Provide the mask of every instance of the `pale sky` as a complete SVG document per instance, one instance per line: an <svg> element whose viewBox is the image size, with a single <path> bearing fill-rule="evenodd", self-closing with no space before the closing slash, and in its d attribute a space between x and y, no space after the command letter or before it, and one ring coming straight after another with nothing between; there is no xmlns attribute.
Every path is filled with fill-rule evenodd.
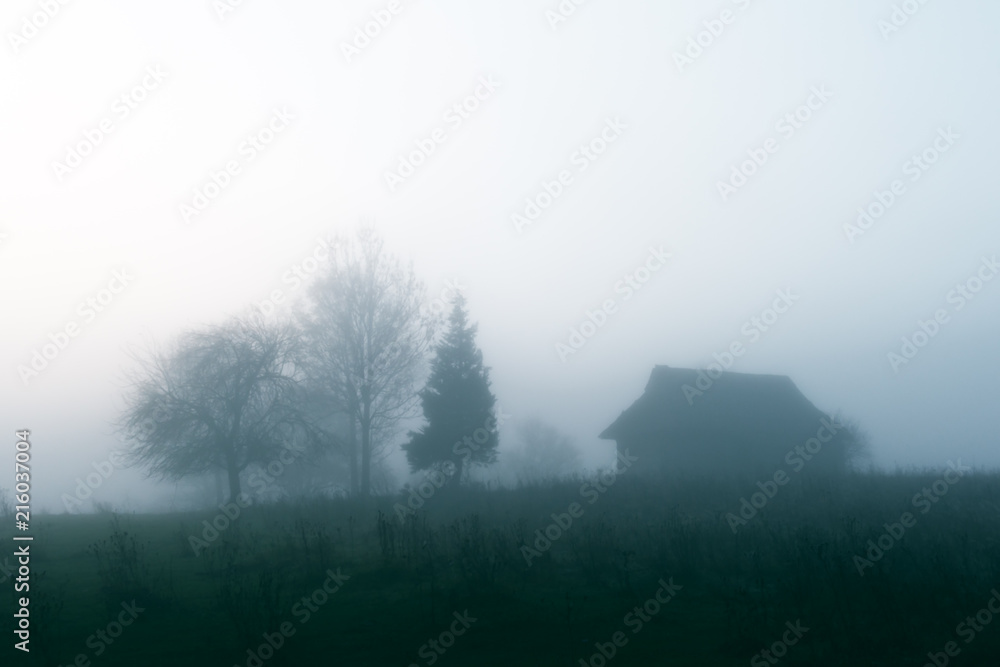
<svg viewBox="0 0 1000 667"><path fill-rule="evenodd" d="M655 2L590 0L556 22L557 0L346 2L245 0L229 12L226 0L40 2L9 0L1 11L0 103L0 277L4 322L0 331L0 419L5 433L33 429L38 501L50 507L117 444L110 424L119 414L127 351L239 313L280 289L291 300L306 292L282 277L313 254L319 239L372 219L392 250L414 265L433 298L453 279L462 283L499 402L514 419L537 415L576 438L592 466L610 459L613 445L595 436L640 394L654 364L703 368L736 340L747 344L731 371L788 374L820 409L854 417L871 433L876 464L942 467L949 458L990 467L1000 464L996 432L1000 280L982 282L1000 249L994 199L1000 141L1000 45L995 38L1000 6L986 0L912 4L917 13L895 16L889 0ZM24 381L17 368L73 324L80 329L39 374ZM893 366L888 357L941 309L947 318L907 364ZM609 298L616 302L604 325L574 354L556 350ZM793 305L751 343L743 325L769 308L780 289L796 295ZM650 260L651 248L671 255L637 292L615 286ZM435 149L400 183L386 183L403 156L431 143ZM558 193L530 225L511 221L546 189ZM198 215L182 214L214 175L222 187ZM344 53L375 12L385 23L362 49ZM879 192L886 212L860 233L845 233L863 207L878 212ZM731 173L756 155L745 182ZM972 301L951 291L971 280ZM144 491L118 481L118 491L140 497ZM744 183L722 195L718 183ZM87 298L105 300L90 315Z"/></svg>

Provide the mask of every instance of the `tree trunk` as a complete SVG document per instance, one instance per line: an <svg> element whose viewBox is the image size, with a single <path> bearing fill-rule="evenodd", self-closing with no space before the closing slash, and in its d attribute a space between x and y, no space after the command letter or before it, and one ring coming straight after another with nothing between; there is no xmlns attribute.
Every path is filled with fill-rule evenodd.
<svg viewBox="0 0 1000 667"><path fill-rule="evenodd" d="M370 496L371 436L371 421L367 419L361 423L361 495L365 497Z"/></svg>
<svg viewBox="0 0 1000 667"><path fill-rule="evenodd" d="M231 454L227 457L227 466L230 498L230 502L236 502L237 498L241 493L239 470L236 461L235 455Z"/></svg>
<svg viewBox="0 0 1000 667"><path fill-rule="evenodd" d="M225 493L224 472L222 468L216 468L215 473L216 500L216 504L221 505L225 500Z"/></svg>
<svg viewBox="0 0 1000 667"><path fill-rule="evenodd" d="M354 409L351 409L349 416L350 420L349 435L349 450L348 454L349 460L350 488L350 492L352 496L357 496L359 492L358 453L357 422Z"/></svg>

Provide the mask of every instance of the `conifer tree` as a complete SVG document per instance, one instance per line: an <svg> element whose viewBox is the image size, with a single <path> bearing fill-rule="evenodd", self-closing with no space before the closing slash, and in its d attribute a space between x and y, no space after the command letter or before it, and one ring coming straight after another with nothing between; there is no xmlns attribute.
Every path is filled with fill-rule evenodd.
<svg viewBox="0 0 1000 667"><path fill-rule="evenodd" d="M403 446L412 471L438 469L450 472L453 464L455 479L459 484L470 465L489 465L496 461L498 441L497 423L494 413L496 398L491 392L488 367L483 366L482 353L475 344L477 326L469 324L464 297L458 295L450 315L448 328L442 340L436 347L430 376L425 387L419 394L427 425L418 431L410 433L410 441Z"/></svg>

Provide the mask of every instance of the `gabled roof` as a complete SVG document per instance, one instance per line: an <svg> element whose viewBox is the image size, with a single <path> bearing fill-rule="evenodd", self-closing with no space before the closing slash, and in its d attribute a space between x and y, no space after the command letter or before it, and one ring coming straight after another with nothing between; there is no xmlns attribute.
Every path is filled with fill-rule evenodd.
<svg viewBox="0 0 1000 667"><path fill-rule="evenodd" d="M706 379L699 380L699 373L709 379L707 371L655 366L642 396L621 414L599 437L603 439L618 440L628 436L691 435L743 435L752 439L807 436L817 430L824 415L804 396L788 376L724 372L706 388Z"/></svg>

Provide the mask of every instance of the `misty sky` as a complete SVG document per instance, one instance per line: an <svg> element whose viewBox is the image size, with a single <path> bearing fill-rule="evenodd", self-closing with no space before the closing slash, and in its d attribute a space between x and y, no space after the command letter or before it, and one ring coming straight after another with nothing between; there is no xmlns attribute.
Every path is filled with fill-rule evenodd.
<svg viewBox="0 0 1000 667"><path fill-rule="evenodd" d="M577 439L592 466L611 460L613 446L596 435L640 394L654 364L703 368L738 340L747 348L731 371L788 374L820 409L856 418L871 434L876 464L942 467L949 458L986 466L1000 465L996 428L1000 280L985 280L1000 249L995 207L1000 105L1000 6L986 0L926 3L914 15L896 14L890 0L658 2L590 0L557 22L558 0L343 2L252 0L94 1L59 4L10 0L1 9L0 266L4 323L0 329L0 423L12 443L15 428L33 429L38 502L50 507L113 448L129 349L168 342L188 328L217 323L265 300L277 288L292 302L307 291L287 273L312 255L322 239L372 219L392 250L413 263L433 299L453 280L463 286L499 403L514 420L537 414ZM69 324L79 331L37 377L24 381L17 369ZM615 302L603 326L571 355L557 350L607 299ZM795 295L793 305L764 331L750 323L774 302L780 289ZM889 361L921 327L936 331L905 365ZM392 19L362 48L348 49L373 14ZM430 144L434 149L409 176L398 178L401 157ZM860 207L879 212L879 195L885 212L864 229L851 231ZM59 7L40 29L24 26L47 4ZM214 174L220 184L204 211L194 208ZM526 198L548 204L528 225L511 218L532 213ZM637 292L624 279L637 272L647 280Z"/></svg>

